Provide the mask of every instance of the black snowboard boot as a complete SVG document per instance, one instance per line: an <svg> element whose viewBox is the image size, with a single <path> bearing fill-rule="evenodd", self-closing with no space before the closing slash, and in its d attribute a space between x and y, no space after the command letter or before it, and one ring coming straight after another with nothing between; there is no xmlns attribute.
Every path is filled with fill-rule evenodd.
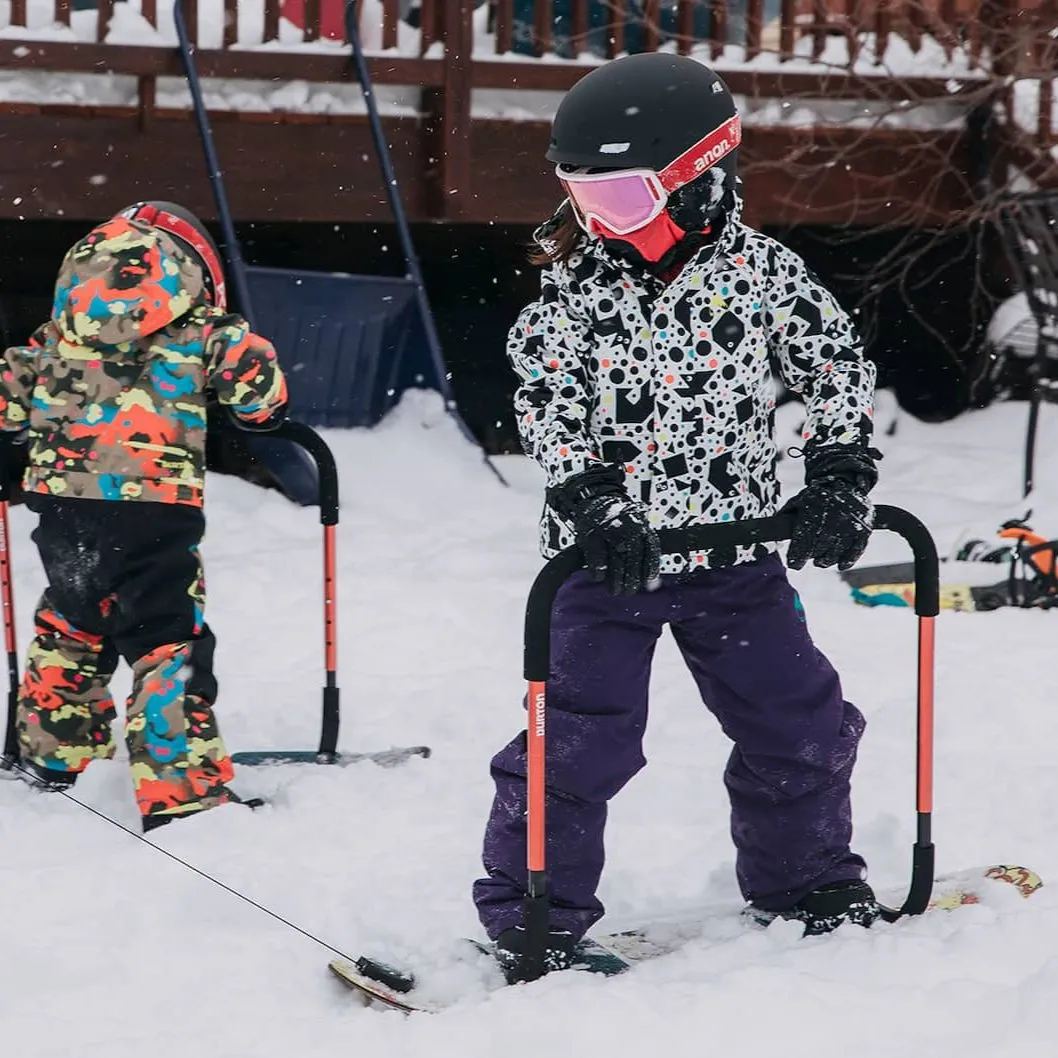
<svg viewBox="0 0 1058 1058"><path fill-rule="evenodd" d="M20 778L34 788L45 791L54 792L70 789L75 783L79 773L75 772L66 772L53 769L25 760L17 760L12 767Z"/></svg>
<svg viewBox="0 0 1058 1058"><path fill-rule="evenodd" d="M518 925L503 931L495 941L495 956L509 984L519 983L528 980L523 957L526 943L526 931L524 926ZM568 930L549 929L543 960L543 973L568 969L573 962L577 942Z"/></svg>
<svg viewBox="0 0 1058 1058"><path fill-rule="evenodd" d="M802 922L807 936L829 933L847 922L868 928L880 917L881 911L872 888L867 882L859 880L847 880L820 887L808 893L790 908L777 913L751 908L749 914L758 922L765 925L777 917Z"/></svg>
<svg viewBox="0 0 1058 1058"><path fill-rule="evenodd" d="M142 816L142 832L146 834L173 821L201 815L210 809L196 808L188 811L152 814ZM228 803L239 804L253 810L262 807L266 803L264 799L257 797L244 799L229 789L225 789L225 800L218 803L216 807Z"/></svg>

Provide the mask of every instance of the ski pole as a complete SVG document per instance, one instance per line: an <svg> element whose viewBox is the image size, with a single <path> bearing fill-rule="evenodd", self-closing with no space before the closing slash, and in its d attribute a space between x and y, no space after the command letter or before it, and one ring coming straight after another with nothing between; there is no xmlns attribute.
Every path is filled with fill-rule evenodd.
<svg viewBox="0 0 1058 1058"><path fill-rule="evenodd" d="M0 605L3 615L4 637L9 680L8 703L4 738L3 755L0 759L0 767L11 768L18 758L18 743L16 723L20 679L17 652L12 576L10 557L9 506L6 483L0 491L0 563Z"/></svg>

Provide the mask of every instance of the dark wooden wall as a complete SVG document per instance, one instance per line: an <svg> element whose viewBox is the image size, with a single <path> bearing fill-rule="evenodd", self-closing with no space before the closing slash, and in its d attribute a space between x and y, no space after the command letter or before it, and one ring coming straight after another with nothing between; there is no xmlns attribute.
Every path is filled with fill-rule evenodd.
<svg viewBox="0 0 1058 1058"><path fill-rule="evenodd" d="M758 224L816 224L897 225L938 223L968 205L966 146L959 131L880 130L865 136L863 129L781 129L747 126L743 151L748 221ZM207 218L216 214L195 126L185 112L158 112L145 130L133 115L108 112L81 113L49 107L21 113L0 112L0 218L98 218L141 198L162 197L177 200ZM215 135L232 210L237 220L328 222L384 221L391 217L366 119L347 117L311 121L216 114ZM544 159L549 129L546 123L475 119L470 132L466 184L448 189L447 220L468 223L532 223L548 215L560 197L551 167ZM439 219L429 200L439 194L437 168L429 162L434 141L417 118L386 118L385 128L404 205L413 221Z"/></svg>

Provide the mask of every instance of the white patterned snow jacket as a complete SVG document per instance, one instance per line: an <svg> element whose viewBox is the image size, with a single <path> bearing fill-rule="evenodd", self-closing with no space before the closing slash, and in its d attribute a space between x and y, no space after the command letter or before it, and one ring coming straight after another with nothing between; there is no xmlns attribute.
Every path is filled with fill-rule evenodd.
<svg viewBox="0 0 1058 1058"><path fill-rule="evenodd" d="M628 492L647 506L652 525L659 529L766 516L777 510L774 372L806 402L805 438L820 444L864 443L871 438L876 367L865 357L850 319L794 252L742 223L736 208L716 243L702 248L670 284L628 270L592 237L567 261L543 269L541 297L523 310L508 337L507 354L521 382L514 400L524 450L546 470L549 485L559 484L596 461L625 465ZM750 561L776 549L773 544L720 552L662 556L662 574ZM541 551L547 558L574 543L571 527L546 506L541 525Z"/></svg>

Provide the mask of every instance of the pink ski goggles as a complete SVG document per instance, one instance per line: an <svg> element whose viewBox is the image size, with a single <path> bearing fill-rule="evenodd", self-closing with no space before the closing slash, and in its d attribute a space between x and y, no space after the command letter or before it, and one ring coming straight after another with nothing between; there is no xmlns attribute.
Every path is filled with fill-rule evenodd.
<svg viewBox="0 0 1058 1058"><path fill-rule="evenodd" d="M588 233L626 235L644 227L664 211L670 194L710 169L741 143L741 123L737 114L703 138L659 172L647 169L628 169L597 173L565 170L561 164L556 167L556 174L570 200L579 223ZM599 232L599 224L607 231Z"/></svg>

